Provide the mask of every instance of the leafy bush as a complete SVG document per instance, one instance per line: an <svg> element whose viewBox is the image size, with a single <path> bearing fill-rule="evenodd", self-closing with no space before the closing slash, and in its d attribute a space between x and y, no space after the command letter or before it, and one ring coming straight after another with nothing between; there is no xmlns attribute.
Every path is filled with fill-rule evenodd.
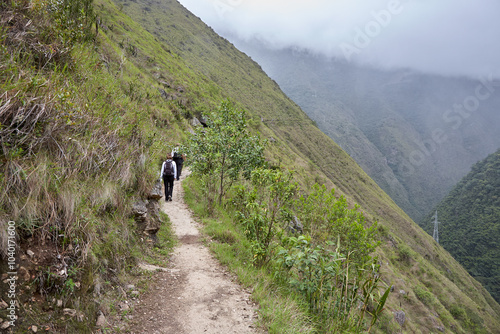
<svg viewBox="0 0 500 334"><path fill-rule="evenodd" d="M411 250L408 246L404 244L400 244L399 246L398 244L398 260L404 263L409 264L411 257Z"/></svg>
<svg viewBox="0 0 500 334"><path fill-rule="evenodd" d="M467 316L464 308L456 304L453 304L449 309L449 311L454 318L458 320L465 320Z"/></svg>
<svg viewBox="0 0 500 334"><path fill-rule="evenodd" d="M48 16L51 20L51 24L47 26L46 34L48 38L52 39L57 38L64 44L71 43L75 41L87 41L93 39L92 26L96 19L93 7L93 0L37 0L33 2L33 10L41 15Z"/></svg>
<svg viewBox="0 0 500 334"><path fill-rule="evenodd" d="M258 136L251 136L247 128L244 110L237 110L231 103L226 101L221 104L218 110L207 113L203 115L207 122L208 128L198 127L193 135L189 136L187 147L192 172L203 178L207 197L213 200L216 193L220 204L226 191L241 174L248 177L253 169L263 164L263 145Z"/></svg>
<svg viewBox="0 0 500 334"><path fill-rule="evenodd" d="M277 281L303 296L309 307L311 313L317 316L323 330L327 332L358 331L365 327L364 317L367 312L372 316L372 325L376 322L383 309L388 295L389 289L381 296L375 297L380 287L379 267L370 255L378 243L376 239L376 224L365 229L363 215L358 211L358 207L349 210L345 198L336 199L333 191L328 192L325 187L315 185L310 195L296 199L296 194L301 190L292 180L292 174L279 169L268 169L260 168L252 171L250 182L236 186L232 200L236 212L237 220L248 240L252 242L253 263L260 268L266 265L273 274ZM304 231L309 235L289 236L286 229L296 214L304 224Z"/></svg>
<svg viewBox="0 0 500 334"><path fill-rule="evenodd" d="M284 229L293 216L291 210L294 197L298 189L297 184L291 181L292 174L278 170L263 169L259 168L251 172L251 183L249 187L241 185L236 188L236 193L233 202L237 209L237 220L242 226L245 234L252 243L252 247L254 255L254 262L259 266L263 265L269 258L270 246L276 235L282 233Z"/></svg>
<svg viewBox="0 0 500 334"><path fill-rule="evenodd" d="M345 196L336 199L334 189L327 191L326 187L315 184L312 191L309 195L305 195L295 202L295 207L299 218L304 224L304 230L311 235L316 242L323 243L327 241L336 242L338 238L340 241L340 251L345 254L352 254L356 259L355 263L362 264L366 262L370 259L369 255L379 243L377 239L378 234L376 222L369 227L365 227L365 218L357 205L353 209L349 209Z"/></svg>
<svg viewBox="0 0 500 334"><path fill-rule="evenodd" d="M309 304L311 311L319 316L328 332L359 331L364 327L363 318L367 311L373 316L371 326L375 323L382 311L391 288L386 289L385 293L377 299L374 295L379 288L379 267L372 262L369 270L357 269L349 255L345 256L339 252L340 245L338 243L335 250L330 249L334 244L328 243L329 248L312 245L310 237L301 236L283 239L283 246L279 252L277 262L282 267L277 269L276 275L287 282L290 286L305 296ZM369 311L368 306L374 303L378 304Z"/></svg>
<svg viewBox="0 0 500 334"><path fill-rule="evenodd" d="M435 298L433 294L423 287L421 286L417 286L414 288L414 292L417 298L424 303L424 304L428 306L432 306L435 302Z"/></svg>

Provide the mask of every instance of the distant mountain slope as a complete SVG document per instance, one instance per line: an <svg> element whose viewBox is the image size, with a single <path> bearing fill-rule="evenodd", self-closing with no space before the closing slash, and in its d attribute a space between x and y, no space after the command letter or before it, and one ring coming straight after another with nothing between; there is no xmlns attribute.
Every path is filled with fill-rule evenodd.
<svg viewBox="0 0 500 334"><path fill-rule="evenodd" d="M436 207L438 213L439 229L439 242L447 250L477 279L484 285L496 300L500 302L500 167L500 150L472 166L471 170ZM421 226L429 233L433 234L434 224L434 211L421 222Z"/></svg>
<svg viewBox="0 0 500 334"><path fill-rule="evenodd" d="M317 124L319 128L346 150L392 199L414 219L419 220L466 174L472 164L492 153L500 146L500 132L497 125L500 121L500 85L487 78L475 81L463 78L449 78L420 74L409 71L387 71L355 66L340 60L330 60L301 51L287 49L274 51L257 42L244 42L231 37L236 45L260 63L264 69L280 86Z"/></svg>
<svg viewBox="0 0 500 334"><path fill-rule="evenodd" d="M155 97L164 96L164 101L146 105L151 113L140 117L154 119L160 133L179 139L178 133L190 131L186 120L218 105L223 98L228 98L247 111L250 128L270 140L265 154L267 159L286 168L295 170L297 179L305 190L316 182L337 188L337 194L345 194L350 204L359 203L370 221L379 220L384 238L379 252L385 282L395 284L395 293L391 294L387 306L387 322L395 323L391 311L403 310L408 314L404 329L413 332L429 332L440 326L464 333L468 330L465 322L452 316L448 309L453 304L468 309L481 320L476 325L493 332L500 327L500 307L477 281L473 280L461 266L440 247L436 247L430 237L401 210L359 166L355 161L330 138L318 129L306 114L280 90L279 86L264 73L260 66L216 33L174 0L144 0L124 1L96 0L105 31L105 39L120 52L126 55L126 61L134 64L138 72L130 76L130 91L140 82L145 82L157 92ZM166 105L172 114L165 122L157 109ZM433 297L422 302L413 291L422 292ZM118 71L124 59L118 57L116 67ZM411 294L405 298L399 293L400 289ZM406 254L402 262L400 254Z"/></svg>

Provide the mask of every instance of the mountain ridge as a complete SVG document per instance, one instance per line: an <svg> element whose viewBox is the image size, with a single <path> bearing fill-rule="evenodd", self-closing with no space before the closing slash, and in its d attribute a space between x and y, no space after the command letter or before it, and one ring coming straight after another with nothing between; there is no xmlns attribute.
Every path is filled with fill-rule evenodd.
<svg viewBox="0 0 500 334"><path fill-rule="evenodd" d="M500 168L500 149L483 160L472 166L471 170L450 192L436 207L433 211L438 213L438 219L440 223L438 227L440 244L446 249L477 279L482 283L497 301L500 299L500 268L499 249L497 240L500 227L499 214L500 202L499 198L500 194L499 174ZM434 231L433 214L429 215L419 223L429 234Z"/></svg>

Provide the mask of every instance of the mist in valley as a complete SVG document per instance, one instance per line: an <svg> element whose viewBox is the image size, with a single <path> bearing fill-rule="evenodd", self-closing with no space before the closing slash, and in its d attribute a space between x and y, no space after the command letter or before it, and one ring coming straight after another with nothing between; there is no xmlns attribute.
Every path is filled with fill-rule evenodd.
<svg viewBox="0 0 500 334"><path fill-rule="evenodd" d="M498 43L500 32L500 3L488 0L478 2L454 1L431 2L427 1L314 1L305 3L298 1L226 1L182 0L181 3L261 65L264 70L316 123L320 129L332 138L418 223L470 169L472 165L500 147L500 88L499 71L500 47Z"/></svg>

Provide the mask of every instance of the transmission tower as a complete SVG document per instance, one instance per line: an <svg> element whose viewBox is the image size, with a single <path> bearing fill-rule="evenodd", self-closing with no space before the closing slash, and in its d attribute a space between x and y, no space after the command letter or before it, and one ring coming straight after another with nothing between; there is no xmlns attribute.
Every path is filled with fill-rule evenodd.
<svg viewBox="0 0 500 334"><path fill-rule="evenodd" d="M439 237L438 226L440 223L439 221L438 223L438 218L437 209L436 212L434 216L435 220L434 221L434 228L433 237L435 241L439 244Z"/></svg>

